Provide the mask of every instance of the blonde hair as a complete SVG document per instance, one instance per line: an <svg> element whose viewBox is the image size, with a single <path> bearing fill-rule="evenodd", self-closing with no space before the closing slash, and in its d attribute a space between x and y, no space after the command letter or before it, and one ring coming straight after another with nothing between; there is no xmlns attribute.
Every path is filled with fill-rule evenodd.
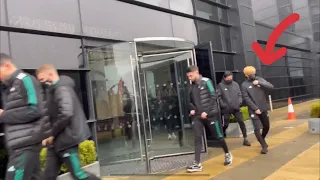
<svg viewBox="0 0 320 180"><path fill-rule="evenodd" d="M57 73L57 71L55 67L53 66L55 65L49 64L45 64L43 65L36 70L36 74L42 73L45 72L52 71Z"/></svg>
<svg viewBox="0 0 320 180"><path fill-rule="evenodd" d="M248 76L256 74L256 69L252 66L248 66L244 68L243 73L246 75L244 76Z"/></svg>

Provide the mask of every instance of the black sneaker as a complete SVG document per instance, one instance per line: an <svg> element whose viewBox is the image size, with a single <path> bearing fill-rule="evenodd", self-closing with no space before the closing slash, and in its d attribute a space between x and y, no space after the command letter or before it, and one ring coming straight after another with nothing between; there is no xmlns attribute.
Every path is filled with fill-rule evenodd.
<svg viewBox="0 0 320 180"><path fill-rule="evenodd" d="M224 165L227 166L231 165L232 163L233 158L231 153L226 153L225 156L225 160Z"/></svg>
<svg viewBox="0 0 320 180"><path fill-rule="evenodd" d="M261 154L267 154L268 152L268 148L267 147L263 147L261 151Z"/></svg>
<svg viewBox="0 0 320 180"><path fill-rule="evenodd" d="M201 164L194 163L194 164L188 167L187 166L187 171L190 172L200 172L204 169L203 168Z"/></svg>
<svg viewBox="0 0 320 180"><path fill-rule="evenodd" d="M248 139L245 138L243 142L243 146L251 146L251 144L248 140Z"/></svg>

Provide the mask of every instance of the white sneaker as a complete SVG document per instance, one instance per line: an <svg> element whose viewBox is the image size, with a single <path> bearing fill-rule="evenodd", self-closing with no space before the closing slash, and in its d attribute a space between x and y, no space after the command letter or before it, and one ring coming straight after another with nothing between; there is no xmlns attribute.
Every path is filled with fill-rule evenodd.
<svg viewBox="0 0 320 180"><path fill-rule="evenodd" d="M172 133L173 140L174 139L176 139L178 137L174 134L176 133Z"/></svg>

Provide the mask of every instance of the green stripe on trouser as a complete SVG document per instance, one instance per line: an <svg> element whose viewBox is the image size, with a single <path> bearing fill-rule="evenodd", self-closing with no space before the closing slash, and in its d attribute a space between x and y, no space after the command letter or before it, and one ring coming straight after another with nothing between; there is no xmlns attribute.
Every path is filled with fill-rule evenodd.
<svg viewBox="0 0 320 180"><path fill-rule="evenodd" d="M86 179L88 176L86 172L81 169L81 166L80 161L78 157L78 154L76 153L71 153L71 155L69 157L71 163L73 168L74 173L78 179Z"/></svg>
<svg viewBox="0 0 320 180"><path fill-rule="evenodd" d="M223 136L221 132L220 125L219 127L219 122L215 122L215 124L214 124L216 128L217 133L219 138L222 138Z"/></svg>
<svg viewBox="0 0 320 180"><path fill-rule="evenodd" d="M15 172L14 179L15 180L23 180L24 173L25 157L25 153L22 153L20 157L20 160L19 160L17 168Z"/></svg>

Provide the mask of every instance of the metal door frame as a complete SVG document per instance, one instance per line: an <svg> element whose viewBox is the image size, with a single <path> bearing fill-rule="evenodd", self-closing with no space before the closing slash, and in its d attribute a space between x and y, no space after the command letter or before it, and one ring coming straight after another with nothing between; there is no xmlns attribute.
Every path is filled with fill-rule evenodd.
<svg viewBox="0 0 320 180"><path fill-rule="evenodd" d="M151 157L149 148L151 147L152 138L152 133L150 119L149 104L147 99L148 95L148 93L146 89L146 81L145 72L143 72L141 66L144 62L143 63L143 58L160 56L172 54L179 54L183 55L185 53L190 53L190 57L187 58L187 66L194 65L196 64L195 58L194 49L190 49L188 50L176 51L172 52L160 53L150 54L142 56L137 56L137 59L136 64L138 77L139 89L140 94L142 95L142 88L141 84L142 84L141 80L142 80L140 75L141 71L143 74L143 78L145 91L144 95L147 101L146 104L148 109L147 112L149 127L147 127L146 126L147 121L146 120L145 113L144 115L145 110L143 106L141 106L142 116L141 122L143 125L144 132L146 132L147 128L149 129L149 135L151 138L149 139L146 134L143 135L144 140L145 144L145 155L141 155L146 158L145 159L147 163L147 172L151 174L151 165L150 161L154 159L159 158L174 156L181 155L192 154L195 152L194 151L178 153L169 154L154 156ZM182 110L181 103L180 98L181 100L179 89L177 89L178 95L179 104L180 118L182 124L184 124L183 119L181 115ZM177 72L176 65L176 61L174 61L175 71L176 74ZM141 97L140 100L141 105L143 105L143 100ZM181 127L183 132L181 133L185 134L184 129L185 128ZM150 61L153 62L158 62L156 61ZM176 79L177 83L179 81ZM175 75L176 77L177 78L177 75ZM162 61L157 61L160 62ZM143 157L142 160L144 159Z"/></svg>

